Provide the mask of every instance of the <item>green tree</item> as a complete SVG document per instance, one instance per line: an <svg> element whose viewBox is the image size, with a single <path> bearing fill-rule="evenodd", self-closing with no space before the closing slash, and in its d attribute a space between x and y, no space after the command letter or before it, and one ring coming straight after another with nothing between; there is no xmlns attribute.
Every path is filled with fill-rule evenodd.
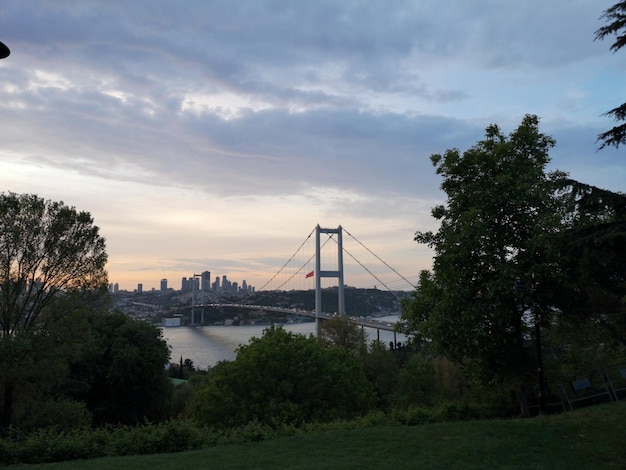
<svg viewBox="0 0 626 470"><path fill-rule="evenodd" d="M0 332L5 347L13 341L22 343L18 336L25 335L25 340L31 341L34 334L43 334L45 323L41 318L43 314L52 310L64 297L84 301L106 291L107 277L104 269L107 258L104 240L89 213L77 211L61 202L52 202L30 194L0 193ZM6 372L2 379L2 427L11 423L15 384L12 379L14 374ZM18 368L17 355L2 355L3 366L7 372L10 364Z"/></svg>
<svg viewBox="0 0 626 470"><path fill-rule="evenodd" d="M322 321L319 334L318 341L323 345L327 347L340 347L358 353L364 353L366 348L364 333L359 327L346 316L338 316L328 320Z"/></svg>
<svg viewBox="0 0 626 470"><path fill-rule="evenodd" d="M362 356L366 377L373 384L380 408L387 410L391 407L393 394L396 388L399 370L398 361L396 351L390 351L381 341L372 341L369 346L367 353Z"/></svg>
<svg viewBox="0 0 626 470"><path fill-rule="evenodd" d="M197 422L217 427L233 427L256 421L270 425L292 424L350 418L368 411L374 404L375 399L371 385L366 379L361 362L354 354L339 348L326 349L320 346L315 338L291 333L279 327L272 327L265 330L262 338L253 338L250 343L239 348L235 361L222 363L213 369L205 386L197 392L189 409L189 415Z"/></svg>
<svg viewBox="0 0 626 470"><path fill-rule="evenodd" d="M613 35L617 36L610 48L614 53L626 45L626 1L621 1L604 11L601 18L605 19L608 24L598 29L595 33L595 40L603 39L607 36ZM622 124L614 127L609 131L599 134L598 141L602 142L600 148L601 149L607 146L614 146L618 148L620 144L626 143L626 124ZM626 120L626 102L606 113L605 115L611 117L618 122Z"/></svg>
<svg viewBox="0 0 626 470"><path fill-rule="evenodd" d="M419 353L414 353L407 361L399 372L398 379L393 396L394 405L400 408L405 408L412 405L433 406L439 397L437 378L435 368L432 360Z"/></svg>
<svg viewBox="0 0 626 470"><path fill-rule="evenodd" d="M169 362L169 349L158 328L150 324L132 319L120 312L104 313L85 313L90 327L84 336L80 357L70 365L70 374L66 386L69 396L86 404L87 408L93 415L93 424L137 424L146 420L157 421L165 419L169 416L172 386L164 366Z"/></svg>
<svg viewBox="0 0 626 470"><path fill-rule="evenodd" d="M626 347L626 195L612 192L571 180L564 181L571 207L567 221L561 232L554 237L553 244L557 252L565 282L561 283L562 287L552 299L560 316L559 325L570 324L569 329L577 336L582 331L586 333L577 343L577 349L591 351L586 356L589 361L602 360L596 355L609 353L612 357L607 360L614 360L618 350ZM583 344L585 336L595 339L592 343ZM596 367L594 363L587 363L587 367ZM601 339L594 338L599 334L603 334Z"/></svg>
<svg viewBox="0 0 626 470"><path fill-rule="evenodd" d="M403 317L408 331L417 332L423 340L429 340L434 351L459 364L471 363L484 381L513 383L520 392L521 403L525 402L525 386L537 368L536 358L528 347L529 326L526 314L529 305L514 287L517 281L528 282L533 276L548 280L555 276L553 261L542 240L559 230L562 218L562 203L556 195L555 186L565 176L560 173L546 174L545 169L549 161L548 151L554 144L553 139L539 132L538 117L527 115L516 130L506 137L495 124L487 127L485 138L462 154L456 148L430 157L437 172L443 179L442 188L448 196L446 204L435 207L431 214L441 222L438 232L417 232L414 240L432 247L435 252L433 272L421 272L419 285L411 300L403 304ZM542 321L550 322L546 308Z"/></svg>

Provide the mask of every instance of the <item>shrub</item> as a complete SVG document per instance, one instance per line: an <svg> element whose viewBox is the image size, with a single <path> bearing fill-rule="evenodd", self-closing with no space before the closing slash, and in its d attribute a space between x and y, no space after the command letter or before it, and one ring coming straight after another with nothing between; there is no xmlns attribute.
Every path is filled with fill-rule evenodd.
<svg viewBox="0 0 626 470"><path fill-rule="evenodd" d="M320 346L315 338L286 332L283 328L273 328L266 329L261 339L253 338L249 344L240 348L235 361L221 364L213 369L206 385L197 392L188 411L190 416L200 425L224 428L244 426L255 421L276 428L286 425L299 425L313 421L326 422L351 418L366 413L374 406L375 398L372 386L366 379L362 364L354 354L339 348L327 349Z"/></svg>

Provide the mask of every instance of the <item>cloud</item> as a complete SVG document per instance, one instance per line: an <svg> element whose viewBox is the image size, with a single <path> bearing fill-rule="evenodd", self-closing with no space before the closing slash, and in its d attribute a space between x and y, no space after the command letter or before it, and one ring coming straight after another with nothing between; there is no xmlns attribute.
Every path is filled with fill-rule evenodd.
<svg viewBox="0 0 626 470"><path fill-rule="evenodd" d="M414 265L427 266L429 254L411 241L414 231L433 227L429 209L443 199L429 156L455 147L464 150L482 138L485 127L494 122L510 133L527 113L540 115L543 130L557 139L552 166L571 173L572 177L614 190L624 189L624 160L619 151L596 152L595 136L613 124L600 115L618 104L614 97L625 91L618 60L603 43L592 41L604 6L595 0L507 2L500 0L438 2L434 0L292 2L285 0L200 1L172 2L144 0L123 3L93 0L28 1L5 0L0 21L1 40L10 46L12 55L0 63L1 162L12 171L0 175L2 188L37 193L91 210L107 235L113 276L151 272L160 280L160 270L181 274L192 259L234 270L246 263L259 273L281 257L275 254L317 223L352 226L355 233L368 233L381 249L412 271Z"/></svg>

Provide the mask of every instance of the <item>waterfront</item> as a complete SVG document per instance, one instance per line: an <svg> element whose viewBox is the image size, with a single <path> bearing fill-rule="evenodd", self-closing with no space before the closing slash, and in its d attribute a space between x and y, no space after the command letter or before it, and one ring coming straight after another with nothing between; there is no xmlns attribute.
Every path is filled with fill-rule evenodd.
<svg viewBox="0 0 626 470"><path fill-rule="evenodd" d="M164 338L167 342L171 349L171 361L176 363L181 359L191 359L196 367L205 370L223 360L234 360L236 355L235 351L238 346L247 344L252 337L261 337L268 325L244 325L242 326L215 326L193 327L180 327L162 328ZM315 322L305 322L303 323L290 323L282 325L287 331L304 335L315 334ZM380 340L387 345L394 340L394 333L386 331L380 331ZM377 331L367 328L365 329L369 341L377 339ZM380 319L387 321L397 321L398 316L391 316ZM405 336L397 333L396 340L402 342L406 340Z"/></svg>

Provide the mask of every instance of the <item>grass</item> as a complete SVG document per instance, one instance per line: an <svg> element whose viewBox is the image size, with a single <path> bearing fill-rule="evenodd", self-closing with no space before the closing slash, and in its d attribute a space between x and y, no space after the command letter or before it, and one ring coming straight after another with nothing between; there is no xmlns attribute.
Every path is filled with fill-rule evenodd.
<svg viewBox="0 0 626 470"><path fill-rule="evenodd" d="M19 468L108 470L137 469L163 470L184 468L205 469L393 469L567 469L626 468L626 403L621 402L587 408L564 414L527 419L495 420L431 424L415 426L386 425L353 429L339 429L302 434L268 441L219 446L196 451L172 454L106 458L41 465L23 466Z"/></svg>

